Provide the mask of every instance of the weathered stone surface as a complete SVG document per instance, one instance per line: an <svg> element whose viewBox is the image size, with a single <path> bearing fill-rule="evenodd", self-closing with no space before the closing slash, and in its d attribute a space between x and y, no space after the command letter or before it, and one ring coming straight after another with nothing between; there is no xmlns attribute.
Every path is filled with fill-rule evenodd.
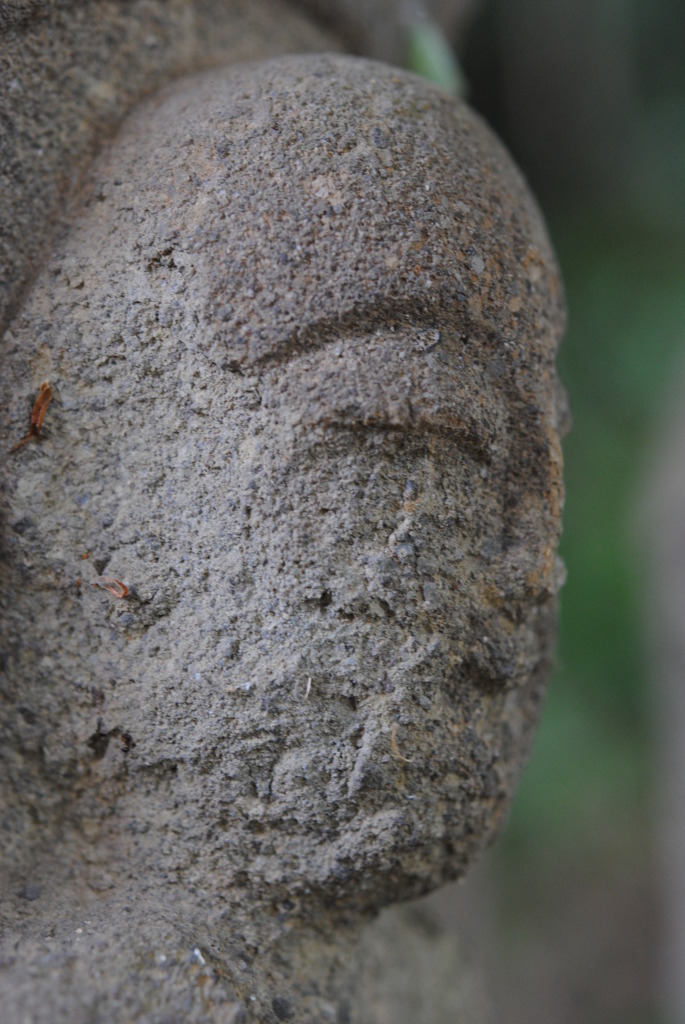
<svg viewBox="0 0 685 1024"><path fill-rule="evenodd" d="M0 233L0 332L16 308L25 282L45 257L52 223L66 218L65 202L88 162L136 101L176 76L210 66L295 52L337 48L340 44L281 0L136 0L112 3L107 0L82 0L78 3L49 0L0 0Z"/></svg>
<svg viewBox="0 0 685 1024"><path fill-rule="evenodd" d="M23 435L39 383L49 379L55 393L40 438L7 457L2 470L3 568L3 845L8 932L5 989L50 1008L50 1020L109 1020L116 1005L127 1019L374 1020L356 938L363 915L456 877L500 825L529 748L552 650L561 492L558 433L563 409L553 363L564 314L554 263L538 212L507 155L475 116L422 81L378 64L331 56L267 61L180 81L138 108L86 175L81 206L4 337L0 432L8 447ZM131 588L124 600L89 585L105 573Z"/></svg>
<svg viewBox="0 0 685 1024"><path fill-rule="evenodd" d="M310 933L293 924L286 912L275 914L254 945L255 933L244 934L232 921L207 923L187 914L192 904L186 894L178 895L176 910L158 896L141 901L128 893L71 906L71 912L46 918L50 923L39 930L31 921L46 891L25 903L24 921L13 925L12 941L3 942L0 985L3 1001L3 1022L14 1024L30 1019L31 1024L110 1024L114 1021L244 1024L247 1020L273 1024L285 1020L366 1024L411 1024L418 1020L439 1024L483 1024L485 999L471 972L465 969L452 940L412 909L394 908L362 928L340 925Z"/></svg>

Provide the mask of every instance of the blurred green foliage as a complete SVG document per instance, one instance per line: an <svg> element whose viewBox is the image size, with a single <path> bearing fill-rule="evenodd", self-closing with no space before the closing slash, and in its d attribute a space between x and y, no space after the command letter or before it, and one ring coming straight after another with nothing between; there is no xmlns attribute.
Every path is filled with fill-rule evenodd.
<svg viewBox="0 0 685 1024"><path fill-rule="evenodd" d="M569 566L569 580L562 597L561 666L595 716L610 717L615 727L643 734L645 721L645 670L641 650L637 519L645 454L666 387L677 366L685 341L685 247L681 236L634 224L603 224L599 217L553 220L553 232L563 268L570 310L570 326L559 359L562 376L572 397L575 424L565 443L567 499L562 549Z"/></svg>

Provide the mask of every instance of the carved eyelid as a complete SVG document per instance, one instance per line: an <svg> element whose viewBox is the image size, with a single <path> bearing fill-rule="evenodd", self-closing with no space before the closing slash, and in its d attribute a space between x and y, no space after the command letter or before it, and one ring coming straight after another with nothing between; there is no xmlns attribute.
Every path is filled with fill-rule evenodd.
<svg viewBox="0 0 685 1024"><path fill-rule="evenodd" d="M290 340L289 345L260 359L262 385L271 390L272 400L294 426L331 427L347 430L375 430L437 435L469 452L478 462L490 464L491 448L501 428L488 411L496 405L489 376L473 364L467 370L457 362L456 347L464 342L453 326L437 330L434 319L427 323L415 314L409 322L397 319L380 329L375 307L365 321L359 314L342 326L325 322Z"/></svg>

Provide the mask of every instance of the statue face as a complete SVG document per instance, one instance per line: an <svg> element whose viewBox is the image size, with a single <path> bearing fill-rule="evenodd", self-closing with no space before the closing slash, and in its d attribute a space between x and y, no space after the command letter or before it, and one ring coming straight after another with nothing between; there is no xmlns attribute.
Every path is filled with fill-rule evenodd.
<svg viewBox="0 0 685 1024"><path fill-rule="evenodd" d="M6 507L15 593L9 617L25 615L40 580L50 579L43 621L12 650L33 714L50 726L39 741L54 791L78 795L66 811L63 796L41 804L79 824L104 817L131 859L153 849L162 869L222 890L241 883L280 897L313 890L366 904L417 893L456 873L499 825L530 742L549 658L557 578L554 559L561 499L555 350L560 314L551 257L534 208L506 157L475 118L424 83L381 66L328 57L313 59L309 77L287 60L196 79L136 114L92 172L88 201L13 328L5 386L24 397L30 379L50 379L56 396L43 441L6 464ZM87 585L104 573L131 588L125 597Z"/></svg>

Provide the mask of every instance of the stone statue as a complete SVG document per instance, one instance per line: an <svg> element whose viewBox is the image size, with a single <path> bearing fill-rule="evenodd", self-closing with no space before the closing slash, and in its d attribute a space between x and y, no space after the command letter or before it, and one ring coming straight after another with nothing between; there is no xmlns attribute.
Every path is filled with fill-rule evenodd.
<svg viewBox="0 0 685 1024"><path fill-rule="evenodd" d="M382 987L371 919L380 908L456 878L499 829L530 747L553 651L555 602L562 575L556 556L562 498L559 439L565 408L553 361L563 325L563 301L553 258L538 211L507 154L473 113L429 84L393 67L334 54L269 58L182 77L140 103L79 179L43 252L35 229L6 287L8 322L2 345L2 703L2 937L0 991L11 1021L355 1021L407 1020ZM448 1021L451 1006L420 1019Z"/></svg>

